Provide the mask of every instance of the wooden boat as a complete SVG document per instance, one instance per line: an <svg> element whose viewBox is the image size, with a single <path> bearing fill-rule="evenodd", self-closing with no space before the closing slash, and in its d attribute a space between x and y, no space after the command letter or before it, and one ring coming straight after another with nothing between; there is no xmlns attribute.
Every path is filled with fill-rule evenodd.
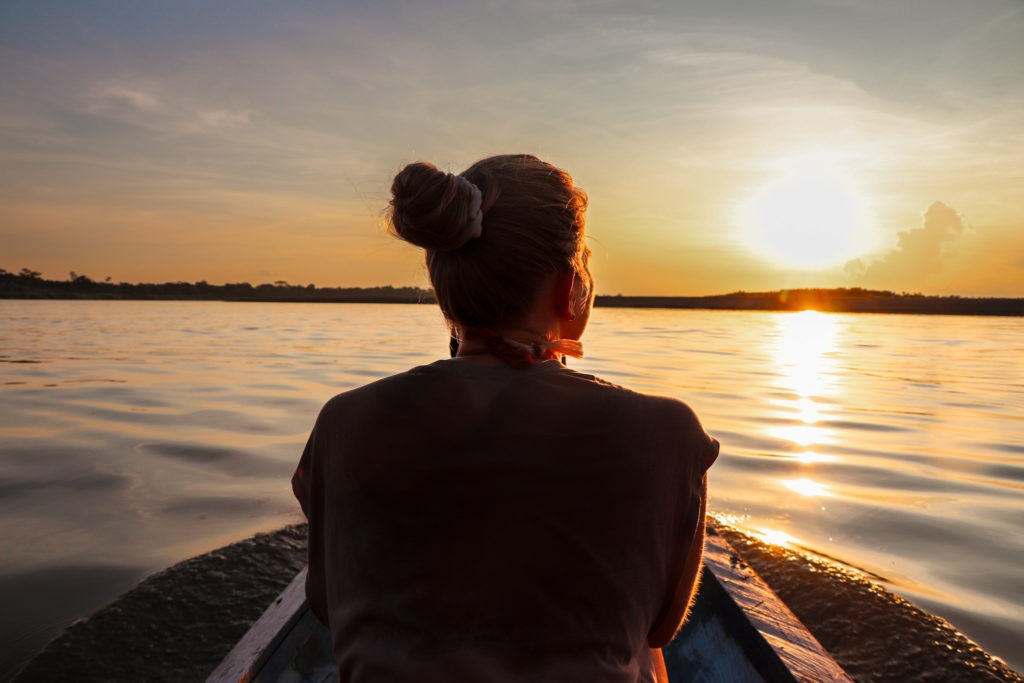
<svg viewBox="0 0 1024 683"><path fill-rule="evenodd" d="M761 578L742 561L734 549L709 526L704 559L705 569L700 589L688 621L673 642L663 650L671 683L820 682L831 681L853 683L851 679ZM311 613L304 599L305 570L301 571L209 677L207 683L329 683L339 680L332 657L330 635Z"/></svg>

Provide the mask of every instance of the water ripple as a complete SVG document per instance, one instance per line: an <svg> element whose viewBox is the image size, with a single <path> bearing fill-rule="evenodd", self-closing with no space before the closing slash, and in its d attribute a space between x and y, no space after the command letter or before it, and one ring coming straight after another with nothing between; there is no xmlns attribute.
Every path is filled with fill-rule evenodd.
<svg viewBox="0 0 1024 683"><path fill-rule="evenodd" d="M745 516L754 524L787 533L802 545L890 579L894 587L928 599L930 607L996 629L999 609L1017 629L1024 628L1024 591L1016 577L1024 563L1024 419L1024 351L1019 319L745 312L597 309L585 340L587 356L570 366L635 389L672 395L690 403L723 448L711 476L715 512ZM447 355L448 330L435 307L419 306L165 302L0 302L0 546L5 547L0 573L110 561L168 563L259 529L293 521L297 513L287 482L320 404L336 393Z"/></svg>
<svg viewBox="0 0 1024 683"><path fill-rule="evenodd" d="M266 459L239 449L220 447L213 447L209 445L179 442L143 443L138 448L142 451L155 454L166 458L194 465L207 466L233 476L250 477L282 475L285 469L280 463Z"/></svg>

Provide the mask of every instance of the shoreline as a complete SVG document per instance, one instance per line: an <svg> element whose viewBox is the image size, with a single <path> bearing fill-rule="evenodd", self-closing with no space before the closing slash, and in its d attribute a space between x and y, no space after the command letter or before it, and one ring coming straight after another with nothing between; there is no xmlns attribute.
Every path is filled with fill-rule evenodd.
<svg viewBox="0 0 1024 683"><path fill-rule="evenodd" d="M305 563L305 525L291 525L270 533L257 535L185 561L153 575L88 618L76 621L41 651L14 679L18 683L49 680L105 681L132 680L170 681L203 680ZM1003 681L1022 683L1023 678L940 618L919 609L866 578L810 555L766 544L733 527L713 524L794 612L855 680L872 682Z"/></svg>
<svg viewBox="0 0 1024 683"><path fill-rule="evenodd" d="M994 318L1001 317L1024 317L1024 299L1016 298L985 299L979 300L948 297L960 301L951 304L938 297L923 297L921 301L899 299L895 301L852 298L825 301L795 299L784 301L738 298L727 296L697 297L636 297L598 295L593 308L620 308L642 310L688 310L778 313L811 311L823 313L843 313L848 314L946 316ZM217 298L155 296L149 297L126 297L70 295L56 296L3 296L0 291L0 301L104 301L250 303L322 304L436 305L433 300L411 300L400 298L313 297Z"/></svg>
<svg viewBox="0 0 1024 683"><path fill-rule="evenodd" d="M437 304L433 290L412 286L340 287L318 287L314 284L296 285L282 281L253 285L247 282L212 285L206 282L128 283L98 282L83 275L64 281L42 279L39 272L23 269L19 275L0 268L0 300L115 300L323 303ZM1001 316L1024 317L1024 298L1000 296L970 297L951 295L944 296L849 287L799 288L757 292L739 291L723 294L696 296L617 295L600 294L595 297L594 307L758 311L791 311L814 310L824 312L934 315Z"/></svg>
<svg viewBox="0 0 1024 683"><path fill-rule="evenodd" d="M952 297L921 297L919 301L910 295L893 300L883 299L839 298L827 300L794 298L786 300L726 296L692 297L659 297L598 295L595 299L594 308L620 308L666 310L744 311L753 312L800 312L809 310L824 313L874 314L883 315L928 315L978 317L1024 317L1024 298L975 299ZM433 300L411 300L398 297L367 298L349 297L286 297L218 298L155 296L125 297L77 295L58 296L0 296L0 301L134 301L167 302L190 301L228 303L262 303L424 305L437 305ZM942 300L949 298L957 301L949 302Z"/></svg>

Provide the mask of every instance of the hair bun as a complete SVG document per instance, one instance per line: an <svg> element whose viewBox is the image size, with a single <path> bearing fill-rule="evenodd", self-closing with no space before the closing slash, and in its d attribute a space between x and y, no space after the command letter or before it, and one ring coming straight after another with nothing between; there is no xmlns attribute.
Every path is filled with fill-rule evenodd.
<svg viewBox="0 0 1024 683"><path fill-rule="evenodd" d="M391 188L390 221L394 232L404 240L428 250L443 251L458 249L470 239L479 236L480 192L474 185L463 178L444 172L428 162L416 162L406 166L395 177Z"/></svg>

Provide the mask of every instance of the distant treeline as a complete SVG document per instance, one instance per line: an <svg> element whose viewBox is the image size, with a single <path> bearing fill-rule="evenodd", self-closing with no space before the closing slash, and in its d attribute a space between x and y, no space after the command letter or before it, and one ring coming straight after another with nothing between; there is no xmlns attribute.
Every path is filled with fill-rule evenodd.
<svg viewBox="0 0 1024 683"><path fill-rule="evenodd" d="M206 282L133 283L100 281L72 272L65 281L42 279L41 273L25 268L15 274L0 268L0 298L16 299L128 299L306 302L367 303L436 303L432 290L413 287L332 288L290 284L284 281L254 285L246 282L212 285ZM1024 298L976 298L953 296L928 296L918 293L899 293L858 288L835 288L831 289L798 289L769 292L743 292L701 297L614 296L598 295L594 305L601 307L662 308L732 310L794 311L809 309L830 312L895 313L1024 316Z"/></svg>
<svg viewBox="0 0 1024 683"><path fill-rule="evenodd" d="M203 281L194 282L135 283L100 281L72 272L66 281L42 279L41 273L24 268L16 274L0 268L0 298L43 299L103 299L257 301L322 302L415 303L435 303L432 290L413 287L334 288L292 284L284 281L254 285L247 282L213 285Z"/></svg>
<svg viewBox="0 0 1024 683"><path fill-rule="evenodd" d="M669 308L731 310L795 311L810 309L827 312L881 313L1017 316L1024 316L1024 298L978 298L954 296L928 296L918 293L898 293L858 288L834 288L830 289L798 289L769 292L737 292L729 294L697 297L597 296L595 305L611 307L648 308Z"/></svg>

